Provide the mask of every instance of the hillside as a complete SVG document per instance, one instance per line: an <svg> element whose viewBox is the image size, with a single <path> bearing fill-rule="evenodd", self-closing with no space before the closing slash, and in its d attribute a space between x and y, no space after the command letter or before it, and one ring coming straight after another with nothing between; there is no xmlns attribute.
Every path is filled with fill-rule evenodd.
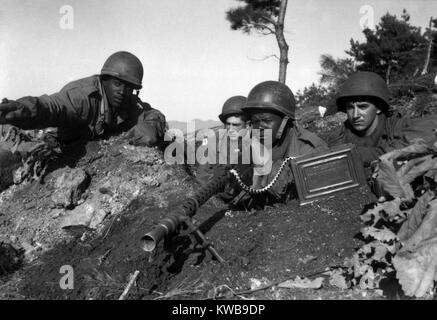
<svg viewBox="0 0 437 320"><path fill-rule="evenodd" d="M226 262L221 264L196 245L195 238L185 231L171 240L160 244L154 254L146 253L141 248L140 238L158 221L180 205L183 200L199 188L194 178L181 166L164 164L161 152L155 149L129 146L121 137L87 143L86 153L74 167L60 166L48 173L44 181L15 185L0 194L0 299L118 299L135 271L139 271L138 277L127 298L132 299L203 299L207 298L310 299L389 299L400 295L395 282L386 290L341 289L325 280L321 290L271 287L265 290L251 291L261 286L305 276L320 275L327 268L341 264L362 242L357 235L361 227L360 216L364 208L377 200L367 187L348 191L302 207L297 200L253 212L231 211L218 198L213 198L200 208L195 217L200 227ZM434 113L437 100L433 94L402 100L395 107L417 116ZM341 123L339 115L335 117L315 120L311 124L321 135ZM62 289L59 284L62 276L60 269L71 265L75 275L73 289Z"/></svg>

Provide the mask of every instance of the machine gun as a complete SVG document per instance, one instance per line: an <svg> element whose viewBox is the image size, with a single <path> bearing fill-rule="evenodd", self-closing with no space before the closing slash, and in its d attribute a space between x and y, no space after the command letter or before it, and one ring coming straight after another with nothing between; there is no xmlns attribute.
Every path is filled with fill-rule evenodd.
<svg viewBox="0 0 437 320"><path fill-rule="evenodd" d="M157 244L166 237L179 231L183 225L189 229L190 233L195 234L200 241L203 248L207 249L220 263L225 261L218 253L202 232L194 224L192 220L198 209L202 205L210 198L224 189L229 177L226 170L221 174L216 176L201 190L195 193L195 195L185 200L179 208L158 222L154 229L144 235L141 239L143 251L151 252L156 248ZM240 188L249 194L255 195L267 192L277 181L287 162L294 158L290 157L284 160L275 176L272 180L266 187L259 189L255 189L247 185L243 182L242 177L247 177L247 173L252 171L252 165L244 166L240 165L235 167L229 171L235 179ZM242 172L239 175L238 171Z"/></svg>
<svg viewBox="0 0 437 320"><path fill-rule="evenodd" d="M191 197L185 200L178 209L159 221L155 227L141 238L142 247L144 251L151 252L155 249L158 243L168 236L179 231L181 227L185 226L192 233L198 238L201 243L201 246L206 249L221 263L225 261L218 253L202 232L194 224L192 220L198 209L202 205L210 198L216 194L224 190L228 178L227 171L222 174L215 176L203 189L198 191Z"/></svg>

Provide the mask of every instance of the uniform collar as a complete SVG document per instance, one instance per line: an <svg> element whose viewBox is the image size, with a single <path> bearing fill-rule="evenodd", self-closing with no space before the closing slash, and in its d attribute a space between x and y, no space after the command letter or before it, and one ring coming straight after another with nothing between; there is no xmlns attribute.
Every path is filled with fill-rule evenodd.
<svg viewBox="0 0 437 320"><path fill-rule="evenodd" d="M98 91L101 97L99 105L98 114L98 118L96 128L97 134L102 134L105 129L110 129L116 125L117 114L110 106L103 86L100 77L97 77L97 85Z"/></svg>
<svg viewBox="0 0 437 320"><path fill-rule="evenodd" d="M272 153L272 157L273 161L291 156L296 156L299 149L300 141L304 142L309 144L315 148L319 145L314 134L304 129L295 123L292 127L287 127L284 131L281 139L273 148Z"/></svg>

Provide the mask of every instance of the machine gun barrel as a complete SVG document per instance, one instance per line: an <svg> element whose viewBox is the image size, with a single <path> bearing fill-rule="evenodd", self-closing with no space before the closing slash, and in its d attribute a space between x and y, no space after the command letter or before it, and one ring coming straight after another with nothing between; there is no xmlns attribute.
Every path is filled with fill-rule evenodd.
<svg viewBox="0 0 437 320"><path fill-rule="evenodd" d="M225 171L222 175L215 176L203 189L198 191L191 197L185 200L178 211L172 213L158 222L156 226L151 231L147 233L141 238L142 248L145 252L150 252L154 250L159 242L169 235L170 235L178 230L182 224L182 222L186 222L195 215L198 208L202 205L210 198L224 189L228 177ZM201 232L197 230L196 233Z"/></svg>

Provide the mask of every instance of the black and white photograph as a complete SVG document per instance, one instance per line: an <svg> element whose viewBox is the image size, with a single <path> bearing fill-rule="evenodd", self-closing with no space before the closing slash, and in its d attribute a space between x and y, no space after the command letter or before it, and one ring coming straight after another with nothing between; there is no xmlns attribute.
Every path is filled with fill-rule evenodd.
<svg viewBox="0 0 437 320"><path fill-rule="evenodd" d="M437 300L437 0L0 0L0 300L146 300L161 317L212 318L231 315L263 318L293 308L278 302L326 300L332 301Z"/></svg>

